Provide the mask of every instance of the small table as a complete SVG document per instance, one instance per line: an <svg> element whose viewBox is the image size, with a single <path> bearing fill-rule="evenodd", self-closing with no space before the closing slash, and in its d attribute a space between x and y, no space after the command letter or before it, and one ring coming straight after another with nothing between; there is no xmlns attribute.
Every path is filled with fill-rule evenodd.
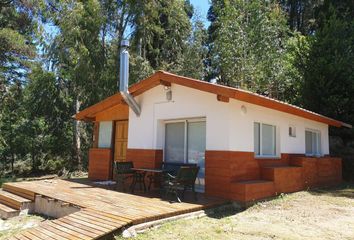
<svg viewBox="0 0 354 240"><path fill-rule="evenodd" d="M135 186L138 181L140 184L143 183L144 189L144 191L146 191L146 187L144 179L146 174L146 173L155 174L162 174L170 171L168 171L168 170L156 168L132 168L132 170L136 171L137 174L135 175L132 188L133 190L131 191L134 191ZM151 176L148 188L148 190L150 190L152 183L155 182L155 183L158 181Z"/></svg>

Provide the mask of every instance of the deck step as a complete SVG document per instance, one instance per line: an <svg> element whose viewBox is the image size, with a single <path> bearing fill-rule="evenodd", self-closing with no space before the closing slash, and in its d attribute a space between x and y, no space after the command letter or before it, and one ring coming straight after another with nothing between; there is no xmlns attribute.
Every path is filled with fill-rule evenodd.
<svg viewBox="0 0 354 240"><path fill-rule="evenodd" d="M31 191L24 188L22 188L12 185L12 183L4 183L2 186L3 190L7 192L9 192L22 197L33 201L35 200L35 196L34 192Z"/></svg>
<svg viewBox="0 0 354 240"><path fill-rule="evenodd" d="M275 190L277 194L282 193L287 193L299 191L303 189L303 168L298 166L267 166L261 168L261 175L262 179L274 182Z"/></svg>
<svg viewBox="0 0 354 240"><path fill-rule="evenodd" d="M247 181L243 181L233 182L232 184L232 188L233 196L234 194L236 200L244 202L249 202L266 198L275 196L275 190L274 183L273 181L261 180L251 180Z"/></svg>
<svg viewBox="0 0 354 240"><path fill-rule="evenodd" d="M20 212L20 210L15 209L4 204L0 203L0 218L3 219L8 219L12 217L18 216Z"/></svg>
<svg viewBox="0 0 354 240"><path fill-rule="evenodd" d="M22 210L27 209L31 206L29 206L32 202L32 201L28 199L17 195L9 192L2 189L0 189L0 203L4 204L8 206L17 210Z"/></svg>

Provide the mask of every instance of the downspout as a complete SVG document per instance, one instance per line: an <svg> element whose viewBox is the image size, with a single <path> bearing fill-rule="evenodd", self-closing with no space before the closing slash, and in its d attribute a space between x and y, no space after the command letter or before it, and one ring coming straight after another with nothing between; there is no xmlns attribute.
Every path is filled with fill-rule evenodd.
<svg viewBox="0 0 354 240"><path fill-rule="evenodd" d="M121 95L130 108L133 110L136 115L136 116L140 116L141 110L139 105L134 98L129 92L128 88L129 84L129 54L128 49L129 45L129 41L125 40L122 40L121 44L120 61L120 74L119 91Z"/></svg>

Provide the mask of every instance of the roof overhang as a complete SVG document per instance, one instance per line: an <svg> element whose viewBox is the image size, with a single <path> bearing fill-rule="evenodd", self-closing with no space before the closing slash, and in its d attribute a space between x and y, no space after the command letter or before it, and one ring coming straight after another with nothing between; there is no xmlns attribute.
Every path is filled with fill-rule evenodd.
<svg viewBox="0 0 354 240"><path fill-rule="evenodd" d="M226 102L231 98L257 105L283 112L298 116L315 121L320 122L337 127L345 127L352 128L351 125L342 122L293 105L257 94L245 90L214 84L204 81L194 79L173 74L163 71L157 71L156 73L145 79L129 87L129 93L135 97L156 86L161 85L170 86L171 84L175 84L196 89L202 91L208 92L216 95L218 100ZM96 114L118 104L126 104L119 93L107 98L100 102L85 109L74 115L74 118L78 120L90 121L94 121Z"/></svg>

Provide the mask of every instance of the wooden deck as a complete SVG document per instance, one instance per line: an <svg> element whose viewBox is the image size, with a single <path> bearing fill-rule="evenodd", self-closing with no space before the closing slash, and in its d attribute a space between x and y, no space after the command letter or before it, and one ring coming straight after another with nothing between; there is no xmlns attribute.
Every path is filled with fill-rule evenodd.
<svg viewBox="0 0 354 240"><path fill-rule="evenodd" d="M124 227L145 222L164 218L217 206L226 202L220 199L206 197L202 194L198 194L198 201L194 201L191 196L187 197L185 202L181 203L171 202L165 199L161 199L159 195L155 193L141 194L136 195L110 190L106 188L95 185L87 179L75 180L53 180L28 182L8 183L4 184L3 189L19 195L34 200L37 194L53 199L63 201L78 206L81 210L61 218L45 222L34 228L26 230L14 236L12 239L39 239L37 240L52 239L62 240L69 239L98 239L109 236L120 231Z"/></svg>

